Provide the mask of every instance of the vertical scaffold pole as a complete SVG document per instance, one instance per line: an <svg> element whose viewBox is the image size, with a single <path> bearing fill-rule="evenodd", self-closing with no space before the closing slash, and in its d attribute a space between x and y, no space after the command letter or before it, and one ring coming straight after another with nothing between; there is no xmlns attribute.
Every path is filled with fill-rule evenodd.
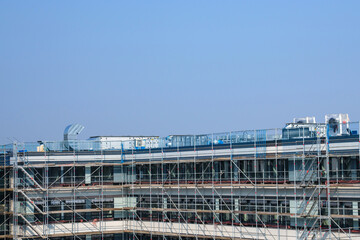
<svg viewBox="0 0 360 240"><path fill-rule="evenodd" d="M327 123L326 128L326 180L326 189L327 197L326 195L327 203L327 212L328 210L327 216L329 227L328 232L329 230L328 239L331 239L331 234L332 229L331 224L332 224L331 215L330 196L330 167L329 163L330 159L329 155L330 150L329 133L329 126Z"/></svg>
<svg viewBox="0 0 360 240"><path fill-rule="evenodd" d="M305 167L305 129L303 125L302 130L302 158L301 156L302 162L302 167L301 172L303 175L305 179L303 179L304 182L308 181L306 180L307 176ZM302 188L302 202L301 202L303 206L300 205L299 207L301 212L306 214L307 203L306 202L306 188ZM307 231L307 227L306 218L302 219L304 220L303 224L305 224L301 227L305 228L303 230L304 232ZM304 207L304 210L301 208ZM311 180L310 178L309 181Z"/></svg>
<svg viewBox="0 0 360 240"><path fill-rule="evenodd" d="M231 224L233 232L233 238L235 238L235 231L234 222L235 214L234 209L235 211L235 206L233 192L234 192L233 185L234 173L233 169L236 169L236 167L234 166L232 146L232 133L231 131L229 135L230 137L230 142L229 146L230 150L230 168L231 186L231 196L230 194L231 199L230 203L231 215L230 213L231 219Z"/></svg>
<svg viewBox="0 0 360 240"><path fill-rule="evenodd" d="M162 143L161 146L161 180L161 198L163 202L162 203L162 225L164 230L165 230L165 226L166 216L165 208L164 189L164 153L163 144L165 143ZM166 239L165 236L165 231L164 232L163 230L162 240Z"/></svg>
<svg viewBox="0 0 360 240"><path fill-rule="evenodd" d="M12 156L14 160L13 165L13 189L14 187L13 196L13 237L14 239L18 239L18 216L19 212L18 205L19 207L18 200L18 167L17 144L15 143L13 143L13 156Z"/></svg>
<svg viewBox="0 0 360 240"><path fill-rule="evenodd" d="M45 156L45 176L44 189L46 190L45 194L44 205L45 203L44 210L45 214L46 212L45 219L45 237L48 238L49 232L49 188L48 190L49 182L49 177L48 170L49 172L47 150L46 148L44 152Z"/></svg>
<svg viewBox="0 0 360 240"><path fill-rule="evenodd" d="M101 213L100 220L100 225L101 239L103 240L104 238L104 224L105 226L104 217L104 164L105 156L104 151L105 150L101 149L101 158L100 181L101 188L100 191L100 197L101 205L100 203L101 209L100 215Z"/></svg>
<svg viewBox="0 0 360 240"><path fill-rule="evenodd" d="M152 199L152 169L151 152L151 148L149 148L149 159L148 157L149 165L149 187L150 201L149 205L150 209L150 239L152 239L153 235L153 215L152 206L153 208Z"/></svg>
<svg viewBox="0 0 360 240"><path fill-rule="evenodd" d="M277 216L277 227L278 239L280 240L280 227L279 222L280 218L279 213L279 191L278 180L279 182L278 175L278 142L277 144L278 138L277 140L278 133L278 129L275 129L275 172L276 170L275 175L276 193L276 198Z"/></svg>
<svg viewBox="0 0 360 240"><path fill-rule="evenodd" d="M254 193L255 203L255 214L256 232L256 238L259 239L259 235L258 218L258 208L257 203L258 205L257 198L257 166L258 168L257 159L257 137L256 130L254 130L254 187L255 195Z"/></svg>
<svg viewBox="0 0 360 240"><path fill-rule="evenodd" d="M133 235L133 239L137 238L136 237L135 229L136 227L135 214L137 213L137 209L136 206L132 213L132 222L130 225L130 226L133 231L132 230ZM134 170L135 162L134 148L132 148L131 151L132 151L131 166L131 174L133 175L136 170L135 168ZM135 189L134 181L131 181L131 188L133 200L135 197ZM129 178L127 177L126 179L124 176L124 182L126 183L130 182L128 180ZM143 220L139 219L139 223L140 222ZM122 153L123 155L123 150ZM140 180L140 175L139 178ZM127 168L125 169L127 170ZM127 172L129 171L125 171ZM141 185L141 182L140 183ZM140 202L140 199L139 200Z"/></svg>
<svg viewBox="0 0 360 240"><path fill-rule="evenodd" d="M212 152L211 155L212 173L212 179L211 183L212 189L211 187L212 193L212 210L216 209L215 208L215 201L214 188L215 188L214 184L216 171L220 170L219 169L215 169L214 166L214 134L212 134L211 141L211 148ZM215 213L213 212L212 220L213 222L213 226L215 226ZM214 230L212 235L214 240L215 238L216 240L216 234Z"/></svg>
<svg viewBox="0 0 360 240"><path fill-rule="evenodd" d="M74 147L73 152L73 156L72 175L71 179L72 197L72 202L70 205L72 208L72 228L73 238L74 240L76 239L76 235L74 234L76 230L76 192L76 171L75 167L76 163L76 151Z"/></svg>
<svg viewBox="0 0 360 240"><path fill-rule="evenodd" d="M178 223L179 227L178 230L179 235L181 231L181 223L180 218L181 214L180 209L181 211L180 200L180 158L178 154L177 160L177 164L176 162L177 168L177 199L177 208L179 209L177 213ZM194 147L195 145L195 136L194 138Z"/></svg>

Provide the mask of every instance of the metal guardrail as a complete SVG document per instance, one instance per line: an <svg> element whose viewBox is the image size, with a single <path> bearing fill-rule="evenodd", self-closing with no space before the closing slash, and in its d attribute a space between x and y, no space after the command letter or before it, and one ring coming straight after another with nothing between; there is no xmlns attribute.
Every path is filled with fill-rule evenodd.
<svg viewBox="0 0 360 240"><path fill-rule="evenodd" d="M13 151L15 147L17 152L24 152L79 151L123 150L136 150L143 149L166 148L188 147L205 146L209 146L225 144L235 144L259 142L264 142L276 140L284 140L308 138L314 138L325 133L326 124L311 124L313 130L309 131L306 126L295 129L291 129L291 133L284 128L257 130L251 130L195 135L169 135L171 136L143 140L142 146L138 146L135 142L139 140L111 141L81 140L30 142L0 145L0 152L6 153ZM359 122L352 122L347 124L348 126L348 135L357 135L359 132ZM258 132L262 132L261 136L259 136Z"/></svg>

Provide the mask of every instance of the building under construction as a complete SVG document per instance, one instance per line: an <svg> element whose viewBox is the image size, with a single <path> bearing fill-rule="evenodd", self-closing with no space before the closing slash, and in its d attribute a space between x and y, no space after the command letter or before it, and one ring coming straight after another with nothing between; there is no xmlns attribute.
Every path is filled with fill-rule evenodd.
<svg viewBox="0 0 360 240"><path fill-rule="evenodd" d="M145 136L98 136L85 140L78 140L77 136L84 128L78 124L70 125L65 129L63 141L40 141L33 143L12 143L1 147L0 238L7 239L136 239L140 240L179 239L360 239L359 219L360 187L360 172L359 155L360 151L359 122L350 122L347 114L326 114L324 123L316 123L313 117L299 118L279 129L253 130L197 135L171 135L167 137Z"/></svg>

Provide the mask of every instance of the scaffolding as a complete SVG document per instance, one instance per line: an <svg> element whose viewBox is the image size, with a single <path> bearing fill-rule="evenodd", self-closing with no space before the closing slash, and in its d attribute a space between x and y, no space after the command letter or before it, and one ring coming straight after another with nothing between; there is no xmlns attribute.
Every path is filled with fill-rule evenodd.
<svg viewBox="0 0 360 240"><path fill-rule="evenodd" d="M1 187L1 238L6 239L215 239L360 239L359 221L360 183L360 171L359 156L360 150L359 123L347 123L349 135L331 136L328 124L312 124L310 133L305 125L297 128L296 133L278 129L256 130L200 135L174 135L170 137L155 139L156 143L146 143L146 147L139 148L137 143L114 142L74 141L70 147L62 142L18 143L2 146ZM101 146L117 146L105 148Z"/></svg>

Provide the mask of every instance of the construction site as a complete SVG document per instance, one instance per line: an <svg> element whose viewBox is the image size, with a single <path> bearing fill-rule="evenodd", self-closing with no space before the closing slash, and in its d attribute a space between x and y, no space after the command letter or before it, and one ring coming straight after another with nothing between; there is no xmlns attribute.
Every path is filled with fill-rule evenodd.
<svg viewBox="0 0 360 240"><path fill-rule="evenodd" d="M359 219L360 187L360 147L359 122L350 122L348 114L329 114L318 124L313 117L296 118L282 128L258 130L252 130L196 135L170 135L166 137L150 136L97 136L81 141L78 136L84 127L78 124L69 125L64 132L64 139L59 141L39 141L31 143L15 142L1 146L0 239L82 239L86 240L118 239L157 240L194 239L360 239Z"/></svg>

